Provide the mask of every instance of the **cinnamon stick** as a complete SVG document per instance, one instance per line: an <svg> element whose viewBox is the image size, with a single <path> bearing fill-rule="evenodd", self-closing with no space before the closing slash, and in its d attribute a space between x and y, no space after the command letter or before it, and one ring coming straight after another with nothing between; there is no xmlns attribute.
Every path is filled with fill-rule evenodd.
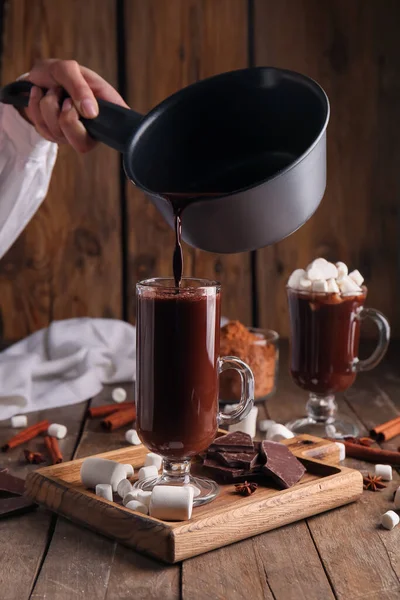
<svg viewBox="0 0 400 600"><path fill-rule="evenodd" d="M376 427L370 431L370 435L379 442L383 441L387 441L400 434L400 416L395 418Z"/></svg>
<svg viewBox="0 0 400 600"><path fill-rule="evenodd" d="M392 451L365 446L344 440L340 440L346 446L346 456L363 460L367 462L389 464L396 465L400 465L400 452Z"/></svg>
<svg viewBox="0 0 400 600"><path fill-rule="evenodd" d="M47 450L50 456L52 464L58 464L63 462L63 457L59 445L57 438L50 436L45 436L44 441Z"/></svg>
<svg viewBox="0 0 400 600"><path fill-rule="evenodd" d="M1 449L4 453L8 450L16 447L23 444L28 441L35 438L41 433L47 431L49 424L48 420L44 420L40 422L26 428L13 437L4 444Z"/></svg>
<svg viewBox="0 0 400 600"><path fill-rule="evenodd" d="M126 410L130 408L134 408L134 402L123 402L125 403L117 404L115 403L96 407L92 407L88 409L88 415L92 418L101 417L105 417L116 412Z"/></svg>
<svg viewBox="0 0 400 600"><path fill-rule="evenodd" d="M103 428L109 431L113 431L128 424L132 424L136 417L136 412L135 408L129 408L126 410L122 410L115 412L104 419L101 422Z"/></svg>

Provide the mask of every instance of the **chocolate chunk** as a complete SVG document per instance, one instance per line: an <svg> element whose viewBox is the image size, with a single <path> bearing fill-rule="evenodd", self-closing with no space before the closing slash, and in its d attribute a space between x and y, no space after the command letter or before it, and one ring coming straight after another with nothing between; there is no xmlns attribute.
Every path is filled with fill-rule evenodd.
<svg viewBox="0 0 400 600"><path fill-rule="evenodd" d="M215 452L213 455L220 463L226 466L240 468L249 470L253 468L257 462L258 456L258 452L248 453Z"/></svg>
<svg viewBox="0 0 400 600"><path fill-rule="evenodd" d="M234 481L238 477L243 476L246 472L244 469L234 468L221 465L217 460L206 458L203 463L203 466L210 470L213 474L220 477L225 481Z"/></svg>
<svg viewBox="0 0 400 600"><path fill-rule="evenodd" d="M304 474L306 470L302 464L291 452L285 445L277 442L267 441L261 442L261 454L266 459L266 463L262 468L262 472L266 475L271 477L283 488L289 488L298 482Z"/></svg>
<svg viewBox="0 0 400 600"><path fill-rule="evenodd" d="M210 445L209 450L213 451L234 452L254 452L254 446L252 441L251 436L243 432L238 431L236 432L232 432L220 437L215 439L213 443Z"/></svg>

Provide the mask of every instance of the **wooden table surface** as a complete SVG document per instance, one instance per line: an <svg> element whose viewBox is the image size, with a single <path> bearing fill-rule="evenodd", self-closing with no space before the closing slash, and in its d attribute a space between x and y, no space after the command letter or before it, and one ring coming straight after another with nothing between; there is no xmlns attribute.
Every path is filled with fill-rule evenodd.
<svg viewBox="0 0 400 600"><path fill-rule="evenodd" d="M379 493L365 492L358 502L284 527L186 561L179 565L167 566L137 553L41 509L25 515L0 520L0 600L22 600L29 599L71 600L78 598L93 600L155 599L160 600L223 600L261 599L288 600L373 599L386 600L400 598L400 526L389 532L379 527L380 515L390 508L394 490L400 484L397 472L387 489ZM356 419L364 435L374 425L398 416L400 408L400 346L392 344L386 359L375 371L359 375L356 384L339 399L341 410ZM60 443L66 460L121 447L124 443L124 429L111 434L101 431L98 421L84 419L88 402L69 407L29 415L30 424L44 418L67 425L69 435ZM268 417L282 422L302 412L306 395L295 387L287 373L287 353L283 347L278 392L260 408L260 418ZM21 460L21 448L0 456L0 466L7 466L11 473L23 477L34 466L26 466ZM0 424L0 446L13 432L5 421ZM111 401L108 388L90 402L92 406ZM347 459L345 464L363 470L374 469L370 465ZM400 438L382 445L397 450ZM41 443L32 441L28 446L37 450Z"/></svg>

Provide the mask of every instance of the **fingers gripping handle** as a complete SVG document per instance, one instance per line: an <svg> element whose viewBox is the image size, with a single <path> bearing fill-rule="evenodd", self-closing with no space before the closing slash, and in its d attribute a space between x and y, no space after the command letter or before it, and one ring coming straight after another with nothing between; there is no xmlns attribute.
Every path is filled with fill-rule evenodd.
<svg viewBox="0 0 400 600"><path fill-rule="evenodd" d="M219 367L219 373L231 369L235 370L239 373L241 380L241 399L237 409L228 415L227 415L219 411L218 418L219 424L222 426L228 426L243 420L249 413L253 405L254 399L254 379L253 374L249 366L245 362L235 357L230 356L226 357L220 358Z"/></svg>
<svg viewBox="0 0 400 600"><path fill-rule="evenodd" d="M131 110L101 99L96 98L99 108L99 113L97 117L93 119L86 119L81 116L81 121L90 135L95 139L104 143L120 152L124 152L127 146L128 142L133 136L136 130L139 126L143 118L141 115ZM33 86L32 82L26 81L17 81L3 87L0 91L0 102L12 105L16 108L28 108L30 92ZM69 96L64 92L61 98L61 103ZM44 94L47 90L43 89Z"/></svg>

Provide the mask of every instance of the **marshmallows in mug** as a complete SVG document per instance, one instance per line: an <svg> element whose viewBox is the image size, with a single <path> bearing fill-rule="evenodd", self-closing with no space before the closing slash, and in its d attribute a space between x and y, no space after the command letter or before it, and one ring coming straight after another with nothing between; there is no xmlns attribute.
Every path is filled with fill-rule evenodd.
<svg viewBox="0 0 400 600"><path fill-rule="evenodd" d="M310 291L326 293L337 293L348 294L360 292L364 279L359 271L355 270L349 273L347 265L343 262L331 263L323 258L317 258L304 269L296 269L289 278L287 286L291 288L304 291Z"/></svg>

